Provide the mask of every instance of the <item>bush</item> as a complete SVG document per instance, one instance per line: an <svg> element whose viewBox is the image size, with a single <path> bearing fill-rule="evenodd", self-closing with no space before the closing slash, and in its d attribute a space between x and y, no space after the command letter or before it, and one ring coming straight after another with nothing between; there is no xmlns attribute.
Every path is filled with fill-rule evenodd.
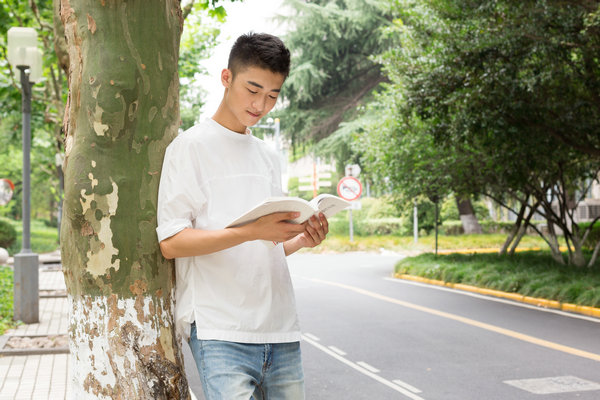
<svg viewBox="0 0 600 400"><path fill-rule="evenodd" d="M0 247L7 249L9 248L16 242L17 234L16 230L10 222L4 219L0 219Z"/></svg>
<svg viewBox="0 0 600 400"><path fill-rule="evenodd" d="M381 218L377 219L368 219L361 221L361 223L354 227L356 234L361 236L382 235L400 235L402 231L403 219L401 218Z"/></svg>
<svg viewBox="0 0 600 400"><path fill-rule="evenodd" d="M511 229L513 228L514 224L513 222L507 222L486 220L484 221L479 221L480 224L484 233L497 233L508 234ZM464 233L464 229L460 220L452 220L450 221L443 221L441 228L442 234L451 235L459 235Z"/></svg>
<svg viewBox="0 0 600 400"><path fill-rule="evenodd" d="M399 216L399 213L397 209L390 198L385 196L380 198L367 198L363 200L363 207L365 207L366 213L366 217L369 219L376 219L395 218ZM365 200L367 207L364 206Z"/></svg>
<svg viewBox="0 0 600 400"><path fill-rule="evenodd" d="M442 225L440 230L442 234L449 235L459 235L464 233L464 228L463 230L462 222L459 220L450 220L448 221L444 221L443 220Z"/></svg>
<svg viewBox="0 0 600 400"><path fill-rule="evenodd" d="M352 210L353 226L353 231L355 235L360 236L387 235L398 235L405 234L403 227L404 225L404 219L397 216L397 210L389 198L384 197L380 198L367 198L361 199L361 210ZM331 234L338 235L347 235L349 231L349 215L348 211L344 211L329 219L329 228Z"/></svg>

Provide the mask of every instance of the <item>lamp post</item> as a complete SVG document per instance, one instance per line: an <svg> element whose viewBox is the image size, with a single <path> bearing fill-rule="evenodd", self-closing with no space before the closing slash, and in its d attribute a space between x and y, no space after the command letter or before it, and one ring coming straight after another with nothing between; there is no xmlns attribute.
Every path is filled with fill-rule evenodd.
<svg viewBox="0 0 600 400"><path fill-rule="evenodd" d="M273 129L275 138L275 144L276 150L280 155L281 151L281 147L280 128L280 119L278 118L272 119L274 118L268 118L266 122L268 123L266 124L255 125L255 127L269 129Z"/></svg>
<svg viewBox="0 0 600 400"><path fill-rule="evenodd" d="M25 323L39 323L39 264L38 255L32 252L30 238L30 177L31 173L30 160L31 134L30 124L31 118L31 100L32 84L40 78L42 66L41 52L37 47L37 32L32 28L13 28L8 29L8 59L11 65L15 66L20 73L20 79L22 90L22 135L23 156L22 179L23 183L22 194L22 243L20 252L14 256L14 319L23 321Z"/></svg>

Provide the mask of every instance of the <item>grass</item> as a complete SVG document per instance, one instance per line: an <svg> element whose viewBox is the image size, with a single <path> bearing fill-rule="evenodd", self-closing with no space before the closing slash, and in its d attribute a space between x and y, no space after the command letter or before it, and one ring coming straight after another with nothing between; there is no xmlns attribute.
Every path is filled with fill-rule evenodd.
<svg viewBox="0 0 600 400"><path fill-rule="evenodd" d="M13 271L9 268L5 266L0 266L0 336L8 329L11 329L17 325L17 322L13 321Z"/></svg>
<svg viewBox="0 0 600 400"><path fill-rule="evenodd" d="M377 251L383 249L390 251L402 252L404 254L418 254L424 252L433 252L435 248L435 239L434 235L419 237L416 245L412 236L381 236L355 237L352 243L347 235L328 235L327 239L319 246L313 249L301 250L308 252L333 252L356 251ZM501 247L507 236L503 234L489 234L475 235L451 235L438 237L438 250L455 250L473 248L486 248L491 249ZM540 237L531 235L523 238L519 246L521 250L546 248L546 244Z"/></svg>
<svg viewBox="0 0 600 400"><path fill-rule="evenodd" d="M58 229L55 227L49 227L45 225L43 221L37 220L33 220L30 227L31 233L31 243L32 251L38 254L52 252L59 248L58 239ZM22 221L11 221L17 233L17 240L8 250L11 255L13 255L19 252L21 248L22 232Z"/></svg>
<svg viewBox="0 0 600 400"><path fill-rule="evenodd" d="M429 253L403 259L396 266L396 272L455 283L462 283L482 287L568 303L596 307L600 307L600 267L597 265L592 269L561 265L555 262L548 251L526 251L517 253L513 256L500 256L496 254L460 254L436 255Z"/></svg>

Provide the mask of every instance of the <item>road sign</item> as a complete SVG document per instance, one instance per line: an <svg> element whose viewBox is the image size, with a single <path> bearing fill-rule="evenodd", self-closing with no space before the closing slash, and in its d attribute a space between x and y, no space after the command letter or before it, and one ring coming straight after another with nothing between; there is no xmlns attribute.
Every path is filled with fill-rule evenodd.
<svg viewBox="0 0 600 400"><path fill-rule="evenodd" d="M350 201L356 200L361 196L362 192L362 186L359 180L353 177L347 176L339 181L337 188L338 195L344 199Z"/></svg>
<svg viewBox="0 0 600 400"><path fill-rule="evenodd" d="M361 171L361 169L359 165L357 164L349 164L351 165L346 165L345 170L345 174L348 176L358 177Z"/></svg>
<svg viewBox="0 0 600 400"><path fill-rule="evenodd" d="M0 205L6 205L11 199L13 195L14 189L14 184L8 179L0 179Z"/></svg>

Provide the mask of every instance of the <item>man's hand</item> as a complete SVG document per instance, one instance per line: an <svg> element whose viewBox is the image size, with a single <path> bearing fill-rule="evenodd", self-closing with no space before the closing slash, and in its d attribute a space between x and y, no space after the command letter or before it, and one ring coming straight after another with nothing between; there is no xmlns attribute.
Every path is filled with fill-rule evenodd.
<svg viewBox="0 0 600 400"><path fill-rule="evenodd" d="M301 226L304 226L304 232L301 234L284 243L285 254L289 255L300 249L305 247L312 248L317 246L324 240L329 231L328 221L322 212L317 216L313 216Z"/></svg>
<svg viewBox="0 0 600 400"><path fill-rule="evenodd" d="M306 231L304 224L295 224L288 221L298 217L300 213L294 212L281 212L279 213L275 213L264 216L252 223L247 225L247 229L251 230L251 236L257 239L278 242L285 242Z"/></svg>

